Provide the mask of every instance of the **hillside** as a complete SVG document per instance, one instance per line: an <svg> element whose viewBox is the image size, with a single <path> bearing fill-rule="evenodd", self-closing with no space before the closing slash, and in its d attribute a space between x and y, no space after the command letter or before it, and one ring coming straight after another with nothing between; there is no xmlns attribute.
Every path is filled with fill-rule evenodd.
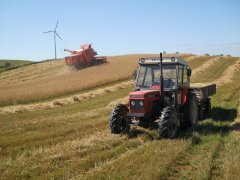
<svg viewBox="0 0 240 180"><path fill-rule="evenodd" d="M120 80L126 79L131 77L132 71L136 68L139 57L146 56L155 56L153 55L126 55L124 56L118 56L108 57L108 63L100 66L95 66L86 68L79 71L74 71L66 66L64 60L48 61L27 66L16 69L13 71L9 71L1 73L0 80L0 106L4 105L8 105L22 103L26 103L41 100L73 93L78 92L85 89L92 88L108 83L114 82ZM191 55L185 55L186 57Z"/></svg>
<svg viewBox="0 0 240 180"><path fill-rule="evenodd" d="M0 72L1 72L12 69L23 66L33 63L34 63L33 61L19 60L0 60Z"/></svg>
<svg viewBox="0 0 240 180"><path fill-rule="evenodd" d="M207 119L200 121L196 130L180 131L176 139L157 139L157 129L146 129L138 127L133 127L128 135L114 135L110 133L108 125L109 115L114 105L118 102L126 102L128 94L132 89L131 75L137 64L138 57L152 55L127 55L108 57L109 63L95 67L91 67L77 71L71 71L65 67L63 60L53 61L30 65L1 73L0 80L0 100L1 104L0 111L0 176L7 179L16 179L37 178L48 179L52 178L59 179L197 179L237 179L240 175L240 130L240 58L232 57L181 55L180 56L187 59L193 71L191 82L217 82L217 94L212 97L212 104L213 108L211 114Z"/></svg>

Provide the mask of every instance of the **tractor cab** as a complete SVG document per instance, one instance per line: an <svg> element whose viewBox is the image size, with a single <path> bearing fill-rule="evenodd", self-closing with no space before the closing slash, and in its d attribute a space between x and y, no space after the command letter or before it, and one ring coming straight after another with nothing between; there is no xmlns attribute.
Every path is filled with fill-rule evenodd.
<svg viewBox="0 0 240 180"><path fill-rule="evenodd" d="M186 61L180 58L176 58L173 57L169 58L163 58L162 62L163 78L163 85L164 85L163 89L166 90L177 89L179 85L179 87L189 87L189 78L188 73L190 76L191 70L190 70ZM139 88L140 90L149 89L160 89L160 74L161 70L160 63L160 58L141 58L139 61L139 65L140 65L134 73L135 78L135 88Z"/></svg>
<svg viewBox="0 0 240 180"><path fill-rule="evenodd" d="M135 79L135 91L131 92L129 98L129 111L128 115L136 119L137 118L145 121L152 120L156 119L161 113L163 107L167 106L171 106L177 108L183 106L186 102L187 90L189 87L189 77L191 74L191 69L189 69L187 62L180 58L176 58L173 57L169 58L162 58L162 69L161 67L160 58L143 58L139 59L139 66L133 74ZM162 70L162 82L163 88L161 88L161 68ZM161 97L161 90L163 91Z"/></svg>

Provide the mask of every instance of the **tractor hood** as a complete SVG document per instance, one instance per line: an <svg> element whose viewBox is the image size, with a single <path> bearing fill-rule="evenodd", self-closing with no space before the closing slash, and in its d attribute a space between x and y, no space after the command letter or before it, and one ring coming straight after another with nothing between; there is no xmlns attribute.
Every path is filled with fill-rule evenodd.
<svg viewBox="0 0 240 180"><path fill-rule="evenodd" d="M143 90L139 91L134 91L129 94L130 99L138 99L151 98L155 98L160 97L160 91L158 90Z"/></svg>
<svg viewBox="0 0 240 180"><path fill-rule="evenodd" d="M149 117L155 113L154 111L154 107L157 106L159 106L160 94L159 88L158 90L153 90L150 89L146 90L134 91L129 94L129 111L128 115L134 117Z"/></svg>

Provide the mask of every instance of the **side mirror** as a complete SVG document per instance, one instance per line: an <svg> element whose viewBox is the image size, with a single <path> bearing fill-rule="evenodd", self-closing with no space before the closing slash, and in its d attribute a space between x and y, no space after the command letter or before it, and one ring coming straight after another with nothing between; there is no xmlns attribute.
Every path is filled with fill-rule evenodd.
<svg viewBox="0 0 240 180"><path fill-rule="evenodd" d="M138 67L133 71L132 76L134 80L135 80L137 76L137 74L139 67Z"/></svg>
<svg viewBox="0 0 240 180"><path fill-rule="evenodd" d="M132 74L133 79L135 80L136 78L136 73L137 75L136 70L134 70Z"/></svg>
<svg viewBox="0 0 240 180"><path fill-rule="evenodd" d="M187 69L187 76L191 76L192 72L192 70L191 69Z"/></svg>

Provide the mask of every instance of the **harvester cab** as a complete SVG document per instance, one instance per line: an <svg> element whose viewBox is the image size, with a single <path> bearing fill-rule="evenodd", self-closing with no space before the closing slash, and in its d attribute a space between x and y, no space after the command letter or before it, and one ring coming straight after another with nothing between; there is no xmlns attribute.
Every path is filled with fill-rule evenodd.
<svg viewBox="0 0 240 180"><path fill-rule="evenodd" d="M209 109L210 99L208 96L214 94L216 91L216 85L210 85L205 87L192 88L190 86L191 69L189 68L188 64L184 59L177 57L164 57L163 59L161 54L159 58L139 58L139 66L133 74L135 80L134 91L130 92L128 105L118 104L113 110L110 117L110 129L113 134L128 132L130 128L130 125L136 125L144 127L158 127L159 137L175 137L179 126L183 128L196 126L199 118L199 109L206 113ZM206 93L208 89L212 90L207 95L203 96L199 96L202 92L203 88Z"/></svg>

